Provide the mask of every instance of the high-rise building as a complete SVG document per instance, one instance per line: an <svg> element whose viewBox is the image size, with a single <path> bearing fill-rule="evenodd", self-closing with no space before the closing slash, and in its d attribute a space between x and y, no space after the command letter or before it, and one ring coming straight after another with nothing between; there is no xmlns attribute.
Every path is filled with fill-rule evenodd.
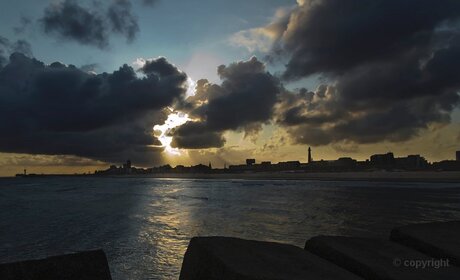
<svg viewBox="0 0 460 280"><path fill-rule="evenodd" d="M314 162L313 161L311 153L311 147L308 147L308 163Z"/></svg>
<svg viewBox="0 0 460 280"><path fill-rule="evenodd" d="M460 161L460 151L456 151L456 161Z"/></svg>

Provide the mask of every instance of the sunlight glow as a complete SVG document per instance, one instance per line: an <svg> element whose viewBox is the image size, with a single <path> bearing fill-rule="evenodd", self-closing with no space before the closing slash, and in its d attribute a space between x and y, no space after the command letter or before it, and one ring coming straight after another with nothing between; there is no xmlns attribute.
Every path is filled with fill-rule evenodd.
<svg viewBox="0 0 460 280"><path fill-rule="evenodd" d="M168 135L171 131L174 128L184 124L188 121L191 120L187 114L179 111L175 111L171 108L167 108L171 113L169 114L167 119L164 124L160 125L155 125L153 128L155 135L161 143L161 147L164 147L166 152L170 155L175 156L181 156L181 150L177 148L173 148L171 145L173 137ZM187 76L186 86L187 88L185 98L196 95L196 82L191 78ZM142 67L142 64L145 64L145 61L139 59L133 64L137 64Z"/></svg>
<svg viewBox="0 0 460 280"><path fill-rule="evenodd" d="M194 96L196 93L196 83L192 78L188 77L187 78L187 85L186 98L191 97L189 96Z"/></svg>
<svg viewBox="0 0 460 280"><path fill-rule="evenodd" d="M172 137L167 135L172 129L181 125L185 123L190 120L187 114L180 112L173 112L169 114L167 119L163 125L155 125L153 129L160 142L162 143L162 147L164 147L166 152L171 155L175 155L177 156L181 155L181 151L177 148L171 147Z"/></svg>

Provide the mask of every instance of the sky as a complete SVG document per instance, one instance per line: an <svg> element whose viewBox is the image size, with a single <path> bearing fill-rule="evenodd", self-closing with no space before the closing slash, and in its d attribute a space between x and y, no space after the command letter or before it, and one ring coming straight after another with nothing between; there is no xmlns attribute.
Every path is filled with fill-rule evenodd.
<svg viewBox="0 0 460 280"><path fill-rule="evenodd" d="M460 58L460 2L448 0L441 6L433 0L375 0L363 2L356 0L255 0L247 1L199 0L195 1L157 0L94 0L84 1L64 0L0 1L0 176L10 176L27 169L29 173L71 173L92 172L130 159L135 166L211 164L216 167L243 162L247 158L265 161L307 160L307 147L312 146L314 160L333 159L346 156L365 161L371 154L392 152L397 156L420 154L430 161L453 159L460 146L460 79L458 69Z"/></svg>

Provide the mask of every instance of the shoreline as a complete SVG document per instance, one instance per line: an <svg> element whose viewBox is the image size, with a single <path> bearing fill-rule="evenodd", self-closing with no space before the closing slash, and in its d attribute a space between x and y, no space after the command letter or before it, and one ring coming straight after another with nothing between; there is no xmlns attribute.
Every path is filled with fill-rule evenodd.
<svg viewBox="0 0 460 280"><path fill-rule="evenodd" d="M442 183L460 183L460 171L412 171L390 172L328 172L288 173L270 172L248 173L167 173L112 175L76 174L38 174L34 176L16 177L1 177L4 178L27 178L72 177L112 178L145 178L178 179L182 179L241 180L301 180L324 181L370 181L393 182Z"/></svg>

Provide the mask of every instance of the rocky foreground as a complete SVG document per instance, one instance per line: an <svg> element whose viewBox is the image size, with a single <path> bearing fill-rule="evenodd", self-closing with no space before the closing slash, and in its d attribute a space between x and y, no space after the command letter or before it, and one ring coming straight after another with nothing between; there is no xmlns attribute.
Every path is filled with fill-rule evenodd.
<svg viewBox="0 0 460 280"><path fill-rule="evenodd" d="M460 221L453 222L434 223L410 225L394 229L389 240L353 237L333 236L317 236L307 241L304 249L289 245L266 242L253 241L223 237L198 237L192 239L185 255L181 272L180 280L217 279L225 280L236 279L249 280L270 279L289 280L303 279L307 280L326 279L364 279L395 280L430 279L449 280L460 279L459 259L460 255Z"/></svg>
<svg viewBox="0 0 460 280"><path fill-rule="evenodd" d="M295 246L270 242L255 241L228 237L193 237L185 254L179 280L275 280L358 279L399 280L424 279L455 280L460 279L460 221L409 225L397 228L392 231L389 240L338 236L317 236L307 241L304 249ZM99 250L68 255L0 265L0 279L9 280L55 280L66 280L89 279L107 280L111 279L107 260L103 252Z"/></svg>

